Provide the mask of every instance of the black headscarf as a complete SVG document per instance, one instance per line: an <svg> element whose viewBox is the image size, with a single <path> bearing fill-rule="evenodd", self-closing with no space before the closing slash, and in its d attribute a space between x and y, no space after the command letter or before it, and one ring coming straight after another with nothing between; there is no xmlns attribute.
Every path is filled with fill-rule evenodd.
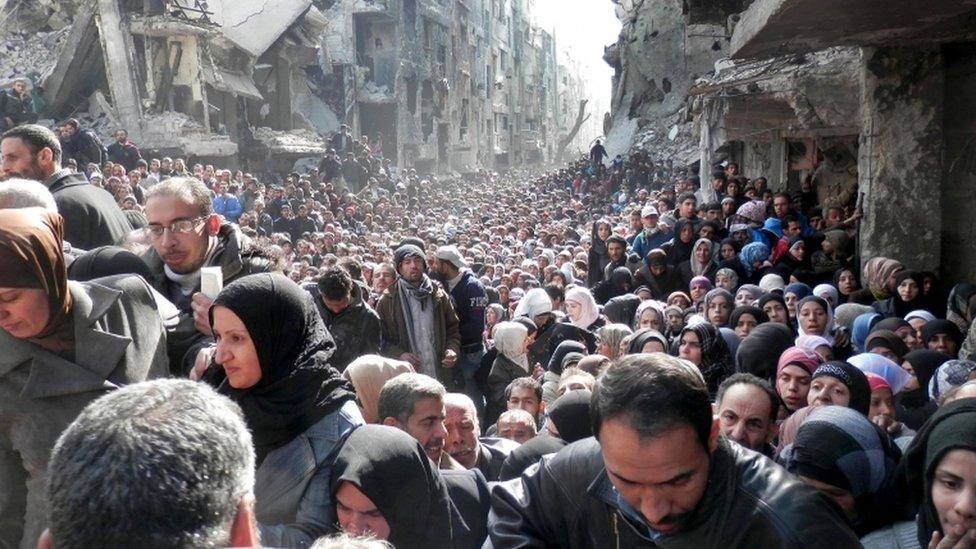
<svg viewBox="0 0 976 549"><path fill-rule="evenodd" d="M794 345L794 336L790 327L778 322L768 322L757 326L741 343L735 356L736 371L751 373L763 379L770 380L774 378L780 356L785 350Z"/></svg>
<svg viewBox="0 0 976 549"><path fill-rule="evenodd" d="M729 319L729 327L734 330L741 316L747 314L753 316L758 325L768 322L768 317L764 311L760 308L754 306L746 305L734 308Z"/></svg>
<svg viewBox="0 0 976 549"><path fill-rule="evenodd" d="M973 319L976 315L976 285L965 283L955 285L952 289L948 297L947 318L955 323L963 331L967 330ZM938 310L932 313L941 316Z"/></svg>
<svg viewBox="0 0 976 549"><path fill-rule="evenodd" d="M869 383L865 375L860 369L845 361L831 361L819 366L813 375L812 379L827 376L837 379L847 387L850 394L850 399L847 407L859 412L865 416L869 414L871 395Z"/></svg>
<svg viewBox="0 0 976 549"><path fill-rule="evenodd" d="M627 354L639 354L644 352L643 349L646 344L651 341L657 341L661 343L665 353L668 349L667 339L659 332L650 328L646 328L636 331L631 337L629 342Z"/></svg>
<svg viewBox="0 0 976 549"><path fill-rule="evenodd" d="M922 335L923 343L927 346L929 341L936 335L941 334L946 334L955 341L957 353L963 342L963 336L956 324L948 320L936 319L925 324L922 329Z"/></svg>
<svg viewBox="0 0 976 549"><path fill-rule="evenodd" d="M574 353L587 354L587 348L583 343L573 340L564 340L557 345L550 357L547 370L557 375L561 375L563 371L562 363L564 358L570 353Z"/></svg>
<svg viewBox="0 0 976 549"><path fill-rule="evenodd" d="M617 323L630 324L636 313L637 308L640 304L641 300L638 296L628 293L610 299L603 308L603 312L609 323Z"/></svg>
<svg viewBox="0 0 976 549"><path fill-rule="evenodd" d="M923 405L929 400L927 388L938 367L950 359L947 355L938 351L927 349L920 349L908 353L904 356L904 360L910 363L920 388L902 392L900 398L902 404L908 407L915 407Z"/></svg>
<svg viewBox="0 0 976 549"><path fill-rule="evenodd" d="M706 323L701 323L691 327L687 327L682 330L679 336L679 342L686 332L693 332L698 336L702 356L699 368L706 382L710 395L715 395L721 382L734 372L733 360L728 347L718 328Z"/></svg>
<svg viewBox="0 0 976 549"><path fill-rule="evenodd" d="M898 357L897 361L900 365L904 357L910 350L901 338L892 332L887 330L881 330L876 327L866 339L865 351L868 352L874 347L879 346L885 347L891 351Z"/></svg>
<svg viewBox="0 0 976 549"><path fill-rule="evenodd" d="M134 274L139 275L147 281L153 278L152 272L144 261L136 255L126 249L115 246L103 246L89 251L78 257L71 265L68 270L69 279L79 281L87 281L107 276L126 274Z"/></svg>
<svg viewBox="0 0 976 549"><path fill-rule="evenodd" d="M682 262L690 259L693 252L694 245L697 240L696 231L693 230L693 235L691 241L687 243L683 242L680 238L681 232L685 225L690 223L694 228L694 221L682 218L677 220L672 232L674 236L671 241L664 245L668 258L668 262L673 265L678 265Z"/></svg>
<svg viewBox="0 0 976 549"><path fill-rule="evenodd" d="M310 295L289 279L279 274L264 273L246 276L232 282L220 292L209 312L212 325L214 307L223 306L235 313L243 322L256 349L262 376L256 385L246 389L235 389L225 381L218 389L240 405L253 436L258 465L270 451L287 443L329 414L340 408L344 402L355 398L354 388L328 361L335 349L335 344L320 317Z"/></svg>
<svg viewBox="0 0 976 549"><path fill-rule="evenodd" d="M917 521L917 536L922 547L926 547L934 530L943 533L938 516L931 499L932 476L937 465L948 451L961 448L976 451L976 399L966 398L948 404L940 408L918 432L908 448L899 470L907 484L912 501L918 510Z"/></svg>
<svg viewBox="0 0 976 549"><path fill-rule="evenodd" d="M555 400L548 408L548 417L555 425L561 438L568 443L594 436L590 419L590 405L592 394L590 390L580 389L566 392Z"/></svg>
<svg viewBox="0 0 976 549"><path fill-rule="evenodd" d="M334 496L341 482L350 482L374 503L390 527L389 542L396 548L450 548L457 511L450 499L445 483L419 443L409 435L395 428L381 425L364 425L353 430L341 447L333 465L331 488Z"/></svg>

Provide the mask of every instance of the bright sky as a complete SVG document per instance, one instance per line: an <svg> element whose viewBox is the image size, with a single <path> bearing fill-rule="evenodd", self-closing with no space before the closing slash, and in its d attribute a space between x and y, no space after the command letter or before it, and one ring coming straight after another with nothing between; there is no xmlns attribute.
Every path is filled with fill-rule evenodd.
<svg viewBox="0 0 976 549"><path fill-rule="evenodd" d="M622 25L615 15L614 4L609 0L534 0L536 21L544 28L555 31L558 50L569 50L573 58L578 59L583 66L584 78L588 77L593 95L590 99L594 101L605 109L609 108L611 92L611 78L614 72L602 59L604 47L616 42Z"/></svg>

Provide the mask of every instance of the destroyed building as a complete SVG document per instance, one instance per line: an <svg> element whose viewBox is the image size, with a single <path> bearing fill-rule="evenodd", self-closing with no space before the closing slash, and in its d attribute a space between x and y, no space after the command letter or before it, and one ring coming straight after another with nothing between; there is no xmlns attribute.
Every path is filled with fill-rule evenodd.
<svg viewBox="0 0 976 549"><path fill-rule="evenodd" d="M145 150L227 166L286 168L303 158L321 156L325 151L324 138L346 122L356 136L366 135L400 166L436 171L468 171L556 161L560 140L573 137L582 79L571 64L558 64L556 36L531 22L531 0L78 0L52 3L46 0L36 3L13 3L0 10L0 35L14 41L9 51L28 52L35 37L44 41L46 63L26 58L0 67L0 86L21 75L33 81L43 118L56 120L79 114L107 138L116 127L128 128L130 137Z"/></svg>
<svg viewBox="0 0 976 549"><path fill-rule="evenodd" d="M928 2L865 0L854 7L840 0L666 1L614 0L625 25L620 42L607 51L607 61L616 67L612 130L618 151L642 147L687 166L698 164L705 174L714 162L737 161L745 174L767 176L773 189L799 190L804 178L814 181L823 204L858 204L864 213L857 248L862 260L881 254L902 258L908 268L940 272L949 283L976 277L976 227L971 220L972 198L976 193L973 145L976 141L976 105L972 98L976 82L976 6L963 0ZM713 55L690 41L714 32ZM659 63L652 61L669 55L678 57Z"/></svg>

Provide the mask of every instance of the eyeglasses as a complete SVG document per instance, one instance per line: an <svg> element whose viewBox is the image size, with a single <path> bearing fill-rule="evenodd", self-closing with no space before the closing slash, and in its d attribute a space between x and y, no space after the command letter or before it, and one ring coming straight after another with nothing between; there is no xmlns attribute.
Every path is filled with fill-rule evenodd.
<svg viewBox="0 0 976 549"><path fill-rule="evenodd" d="M194 231L200 222L207 220L210 216L204 216L193 219L189 219L174 221L168 227L156 224L147 227L146 232L154 238L159 238L163 236L165 230L169 230L173 234L187 234Z"/></svg>

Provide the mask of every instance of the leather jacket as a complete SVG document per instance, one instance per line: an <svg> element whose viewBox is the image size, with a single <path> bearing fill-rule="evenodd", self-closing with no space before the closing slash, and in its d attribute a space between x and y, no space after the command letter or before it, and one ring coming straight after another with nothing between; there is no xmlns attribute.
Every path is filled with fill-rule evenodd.
<svg viewBox="0 0 976 549"><path fill-rule="evenodd" d="M721 439L712 455L707 488L687 524L677 532L662 534L654 533L641 521L638 513L623 508L605 470L599 444L593 437L572 444L528 469L520 478L496 484L492 489L492 509L489 521L489 547L512 549L529 547L576 548L625 548L652 547L713 548L759 547L803 548L820 547L833 549L861 547L858 539L848 526L838 507L767 458Z"/></svg>

